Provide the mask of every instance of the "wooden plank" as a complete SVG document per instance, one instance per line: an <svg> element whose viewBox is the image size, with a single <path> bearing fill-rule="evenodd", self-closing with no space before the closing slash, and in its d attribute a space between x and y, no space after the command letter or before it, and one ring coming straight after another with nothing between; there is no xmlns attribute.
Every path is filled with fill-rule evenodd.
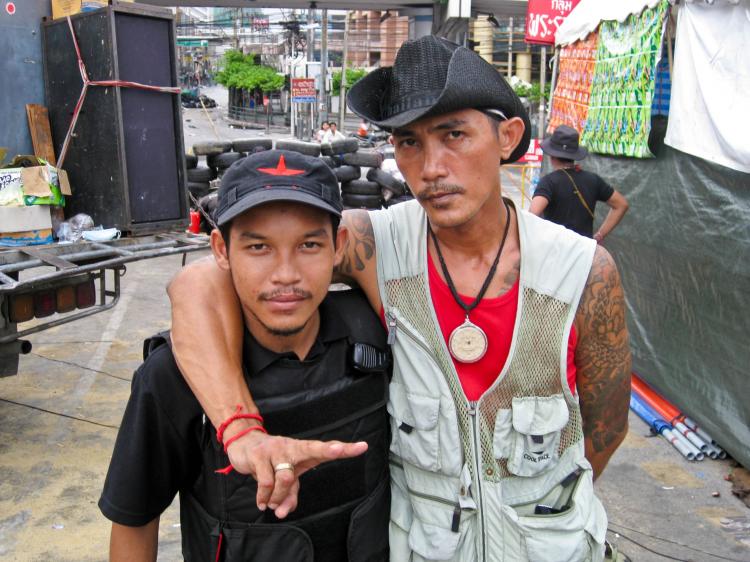
<svg viewBox="0 0 750 562"><path fill-rule="evenodd" d="M44 159L50 164L55 166L56 162L47 107L36 104L26 104L26 108L29 128L35 155Z"/></svg>

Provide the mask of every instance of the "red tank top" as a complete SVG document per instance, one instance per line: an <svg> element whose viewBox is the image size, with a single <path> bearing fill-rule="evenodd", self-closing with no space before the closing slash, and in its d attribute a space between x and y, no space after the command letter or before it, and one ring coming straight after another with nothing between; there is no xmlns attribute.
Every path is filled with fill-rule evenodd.
<svg viewBox="0 0 750 562"><path fill-rule="evenodd" d="M488 339L488 348L486 354L476 363L463 363L453 360L467 400L476 401L492 385L504 366L509 353L518 306L518 298L519 284L518 279L511 289L501 296L494 298L484 298L470 314L470 320L484 331ZM428 273L431 296L443 337L447 343L452 331L465 320L465 312L456 302L449 288L439 275L431 258L428 256ZM577 337L574 326L568 340L567 379L571 392L575 395L576 373L574 359ZM466 304L473 303L474 297L460 296Z"/></svg>

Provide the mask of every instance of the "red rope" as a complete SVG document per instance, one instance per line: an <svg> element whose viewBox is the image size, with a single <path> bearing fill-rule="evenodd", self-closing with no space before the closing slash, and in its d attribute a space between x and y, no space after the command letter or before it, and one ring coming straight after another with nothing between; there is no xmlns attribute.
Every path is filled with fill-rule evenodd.
<svg viewBox="0 0 750 562"><path fill-rule="evenodd" d="M221 550L223 541L223 532L221 529L220 531L218 543L215 559L215 562L218 562L220 557Z"/></svg>
<svg viewBox="0 0 750 562"><path fill-rule="evenodd" d="M229 446L235 441L245 435L255 430L262 431L263 433L267 433L264 427L260 425L255 425L257 426L252 426L241 431L227 440L224 444L224 452L226 453Z"/></svg>
<svg viewBox="0 0 750 562"><path fill-rule="evenodd" d="M232 423L240 419L252 419L258 421L261 426L264 424L263 419L260 415L248 413L246 414L241 414L242 406L237 404L235 413L222 422L217 430L216 437L218 442L223 445L223 435L227 427Z"/></svg>
<svg viewBox="0 0 750 562"><path fill-rule="evenodd" d="M155 86L128 81L116 80L91 81L88 76L86 68L82 58L80 50L70 17L68 15L67 20L76 53L78 65L83 83L81 93L74 109L74 111L57 163L58 168L62 168L77 121L89 86L120 87L127 87L159 92L163 93L180 94L180 88L172 87L163 87Z"/></svg>

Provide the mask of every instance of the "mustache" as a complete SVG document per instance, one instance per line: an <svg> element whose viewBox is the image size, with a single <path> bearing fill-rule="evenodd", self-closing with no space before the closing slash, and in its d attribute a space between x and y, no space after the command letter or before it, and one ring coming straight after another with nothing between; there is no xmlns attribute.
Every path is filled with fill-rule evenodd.
<svg viewBox="0 0 750 562"><path fill-rule="evenodd" d="M297 287L284 287L266 292L260 293L258 298L261 300L271 300L277 297L293 295L298 297L307 299L312 297L312 293L309 292Z"/></svg>
<svg viewBox="0 0 750 562"><path fill-rule="evenodd" d="M439 183L433 183L425 186L424 190L415 196L421 201L426 201L437 195L460 193L464 193L465 189L461 186L457 184Z"/></svg>

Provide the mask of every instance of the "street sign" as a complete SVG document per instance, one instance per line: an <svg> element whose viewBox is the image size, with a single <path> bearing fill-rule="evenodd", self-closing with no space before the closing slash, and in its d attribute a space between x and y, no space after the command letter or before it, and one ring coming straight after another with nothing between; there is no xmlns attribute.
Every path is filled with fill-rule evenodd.
<svg viewBox="0 0 750 562"><path fill-rule="evenodd" d="M315 103L317 95L314 78L291 78L292 102L296 102L300 103L305 102L310 102Z"/></svg>
<svg viewBox="0 0 750 562"><path fill-rule="evenodd" d="M535 43L545 45L555 45L555 34L558 28L569 14L576 6L580 0L529 0L528 5L526 21L526 30L525 41L528 43Z"/></svg>
<svg viewBox="0 0 750 562"><path fill-rule="evenodd" d="M518 161L519 164L530 164L535 165L541 163L543 158L543 153L541 147L541 143L540 139L531 139L528 150Z"/></svg>

